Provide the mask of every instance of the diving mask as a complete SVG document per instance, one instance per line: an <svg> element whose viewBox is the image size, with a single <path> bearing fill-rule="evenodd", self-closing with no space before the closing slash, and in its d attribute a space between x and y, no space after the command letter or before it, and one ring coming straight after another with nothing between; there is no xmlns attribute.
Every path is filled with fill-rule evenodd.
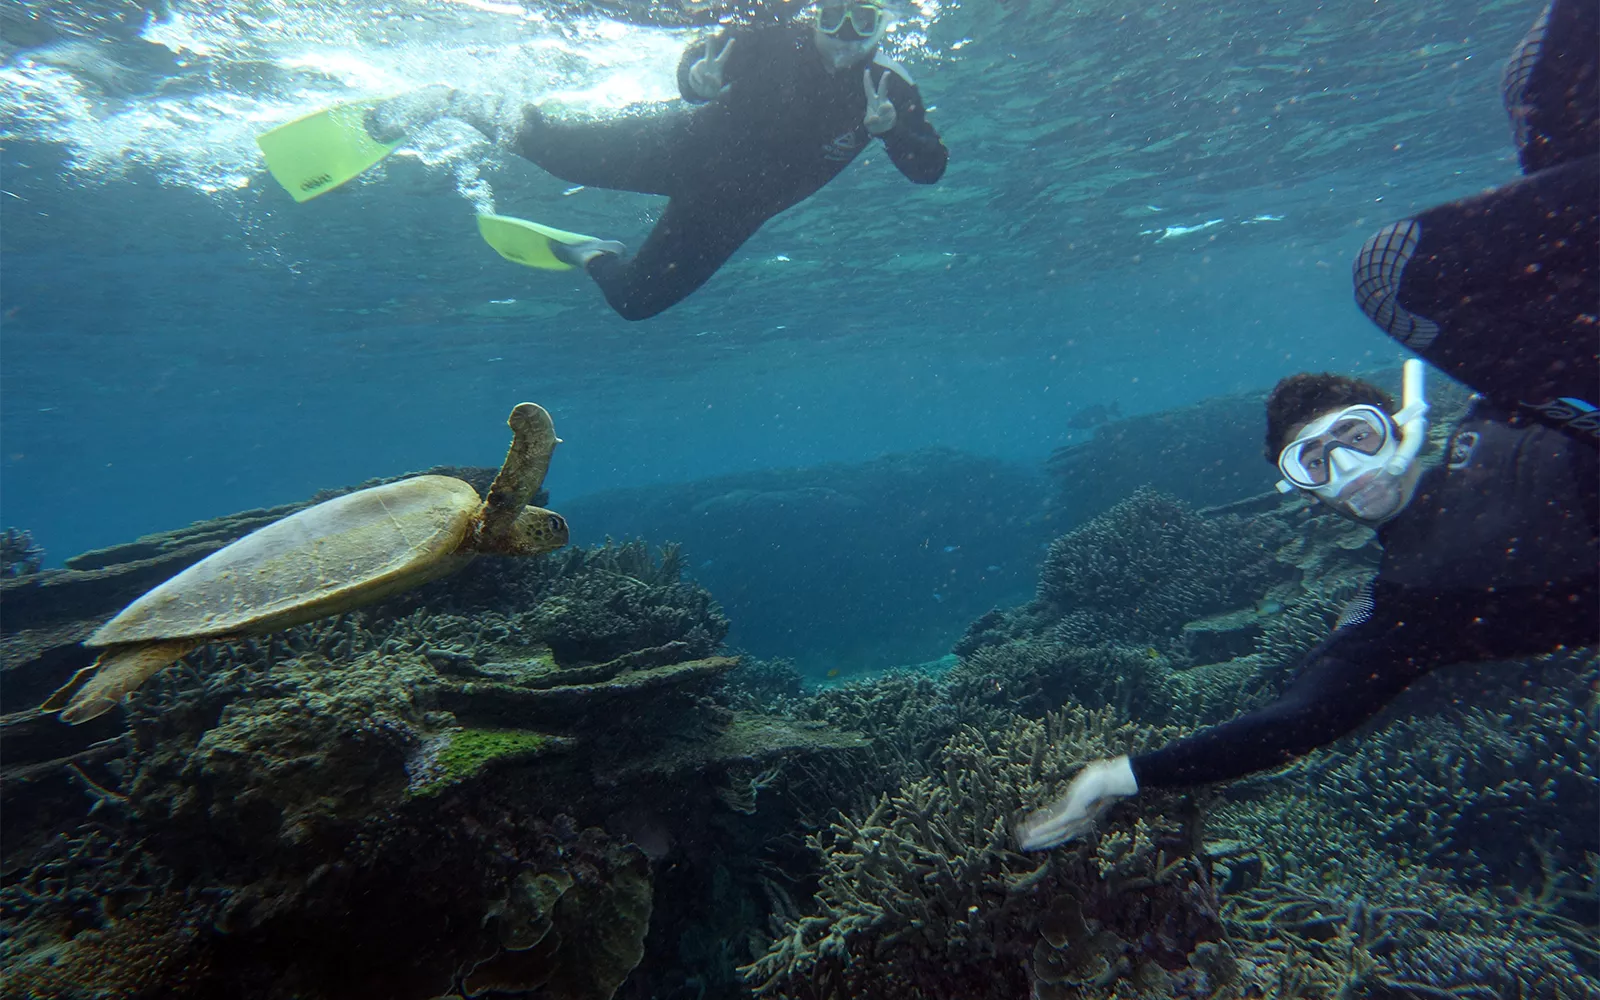
<svg viewBox="0 0 1600 1000"><path fill-rule="evenodd" d="M818 11L817 28L822 34L846 40L858 40L875 39L883 25L885 14L883 4L874 0L850 0L844 3L837 0L824 0Z"/></svg>
<svg viewBox="0 0 1600 1000"><path fill-rule="evenodd" d="M1281 451L1278 464L1286 484L1332 497L1351 481L1368 471L1382 471L1398 450L1398 437L1391 417L1375 406L1360 404L1330 414L1307 425L1299 436Z"/></svg>
<svg viewBox="0 0 1600 1000"><path fill-rule="evenodd" d="M1280 451L1278 466L1284 478L1277 485L1280 493L1300 488L1347 509L1358 518L1380 520L1394 514L1393 501L1400 497L1394 485L1409 470L1427 437L1427 405L1424 395L1424 369L1421 362L1412 358L1403 365L1403 408L1392 417L1378 407L1360 403L1326 415L1306 425L1298 436ZM1369 483L1346 496L1340 496L1355 481L1370 474Z"/></svg>

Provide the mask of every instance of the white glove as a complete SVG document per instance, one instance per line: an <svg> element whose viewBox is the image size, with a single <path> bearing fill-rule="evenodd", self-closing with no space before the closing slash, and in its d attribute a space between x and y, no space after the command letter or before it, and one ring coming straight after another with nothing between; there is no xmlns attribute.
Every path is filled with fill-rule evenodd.
<svg viewBox="0 0 1600 1000"><path fill-rule="evenodd" d="M890 79L893 74L889 71L884 72L877 88L871 82L870 67L862 72L867 101L866 111L863 122L870 135L880 136L892 129L896 121L897 113L894 104L887 96Z"/></svg>
<svg viewBox="0 0 1600 1000"><path fill-rule="evenodd" d="M736 38L730 38L719 53L712 55L713 40L707 40L704 55L693 63L689 71L689 84L696 95L707 101L712 100L728 90L731 85L724 83L724 67Z"/></svg>
<svg viewBox="0 0 1600 1000"><path fill-rule="evenodd" d="M1100 816L1118 800L1136 794L1139 789L1128 756L1090 763L1075 777L1064 794L1045 807L1026 816L1017 826L1016 835L1022 850L1043 850L1087 834Z"/></svg>

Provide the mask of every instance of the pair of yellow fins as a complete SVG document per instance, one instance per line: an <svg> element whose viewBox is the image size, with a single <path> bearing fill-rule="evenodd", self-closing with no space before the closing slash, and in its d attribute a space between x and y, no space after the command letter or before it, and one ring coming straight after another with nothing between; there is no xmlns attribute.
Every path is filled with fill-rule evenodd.
<svg viewBox="0 0 1600 1000"><path fill-rule="evenodd" d="M381 161L401 143L382 143L371 137L365 126L366 115L381 101L369 100L337 105L274 128L258 137L270 173L297 202L304 202L339 187ZM506 259L530 267L548 270L571 270L572 265L559 259L552 250L552 241L570 245L593 241L591 237L508 216L479 213L477 220L480 233L484 240Z"/></svg>

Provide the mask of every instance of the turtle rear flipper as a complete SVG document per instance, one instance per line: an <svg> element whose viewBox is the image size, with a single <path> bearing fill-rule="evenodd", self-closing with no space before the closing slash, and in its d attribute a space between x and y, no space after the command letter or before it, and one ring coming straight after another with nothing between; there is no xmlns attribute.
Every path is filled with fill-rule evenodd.
<svg viewBox="0 0 1600 1000"><path fill-rule="evenodd" d="M50 696L40 707L45 711L59 711L62 721L75 725L94 719L112 709L123 696L139 687L148 677L203 644L206 639L184 639L130 644L112 648L102 653L95 663L77 671L69 681Z"/></svg>

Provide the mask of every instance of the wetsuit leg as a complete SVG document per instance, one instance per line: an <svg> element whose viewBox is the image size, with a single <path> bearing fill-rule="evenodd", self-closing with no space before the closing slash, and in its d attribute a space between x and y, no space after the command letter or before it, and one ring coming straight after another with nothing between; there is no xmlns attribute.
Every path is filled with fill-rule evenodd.
<svg viewBox="0 0 1600 1000"><path fill-rule="evenodd" d="M1556 0L1541 15L1509 58L1501 90L1524 172L1531 173L1600 151L1600 0Z"/></svg>
<svg viewBox="0 0 1600 1000"><path fill-rule="evenodd" d="M587 269L615 311L628 320L640 320L652 317L678 302L703 285L741 245L755 233L771 214L759 207L732 200L673 198L638 253L629 259L603 253L590 262Z"/></svg>
<svg viewBox="0 0 1600 1000"><path fill-rule="evenodd" d="M1551 168L1476 197L1442 205L1379 231L1362 249L1354 268L1357 301L1378 326L1445 372L1504 405L1529 407L1542 414L1562 398L1594 405L1600 375L1600 157L1592 156Z"/></svg>
<svg viewBox="0 0 1600 1000"><path fill-rule="evenodd" d="M1600 10L1600 0L1554 0L1511 54L1501 89L1526 178L1482 195L1440 206L1382 229L1365 244L1354 266L1358 304L1381 329L1443 370L1505 406L1524 405L1546 422L1594 440L1600 436L1600 324Z"/></svg>
<svg viewBox="0 0 1600 1000"><path fill-rule="evenodd" d="M586 186L672 196L681 190L684 182L700 173L695 158L700 154L687 127L692 108L671 105L643 114L632 114L598 120L569 121L545 115L536 108L528 108L512 144L517 153L563 181Z"/></svg>

